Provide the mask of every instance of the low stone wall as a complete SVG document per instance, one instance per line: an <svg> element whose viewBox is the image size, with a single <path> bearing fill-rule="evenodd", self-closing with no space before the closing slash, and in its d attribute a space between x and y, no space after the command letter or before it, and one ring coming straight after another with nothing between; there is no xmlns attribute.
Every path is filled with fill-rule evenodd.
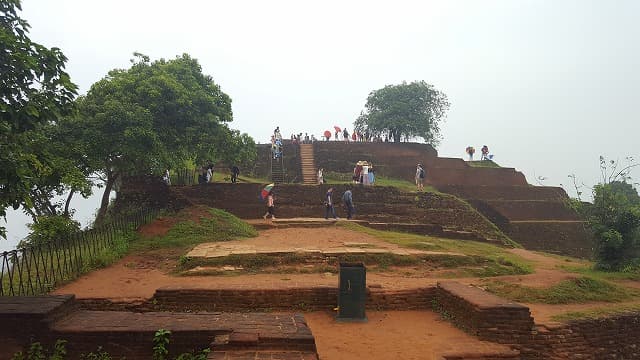
<svg viewBox="0 0 640 360"><path fill-rule="evenodd" d="M334 287L322 287L271 289L217 289L177 287L165 287L157 289L151 302L157 309L177 311L244 311L248 309L252 311L269 310L332 310L338 305L338 288ZM435 287L429 287L404 290L390 290L374 288L367 288L366 308L372 310L422 310L431 308L435 292Z"/></svg>
<svg viewBox="0 0 640 360"><path fill-rule="evenodd" d="M341 194L351 188L356 209L356 218L372 222L391 223L430 224L451 229L469 231L481 234L480 238L504 239L504 235L487 220L469 205L450 195L429 193L409 193L400 191L392 187L365 187L341 184L332 186L336 189L334 193L335 208L339 217L346 217L346 213L342 206ZM259 218L265 213L265 205L258 197L263 185L257 184L206 184L195 186L171 187L171 191L176 193L175 197L187 198L190 203L220 208L244 219ZM309 186L289 184L275 186L274 190L276 197L276 216L283 218L306 217L324 217L326 211L322 201L329 186Z"/></svg>
<svg viewBox="0 0 640 360"><path fill-rule="evenodd" d="M507 344L515 344L527 342L531 335L531 331L534 324L528 307L495 296L475 287L465 285L452 281L438 283L436 295L437 306L445 318L450 318L453 323L468 332L475 335L484 340Z"/></svg>
<svg viewBox="0 0 640 360"><path fill-rule="evenodd" d="M464 199L491 200L561 200L568 199L566 192L561 187L535 186L530 185L520 186L472 185L444 185L437 188L441 191L452 194Z"/></svg>

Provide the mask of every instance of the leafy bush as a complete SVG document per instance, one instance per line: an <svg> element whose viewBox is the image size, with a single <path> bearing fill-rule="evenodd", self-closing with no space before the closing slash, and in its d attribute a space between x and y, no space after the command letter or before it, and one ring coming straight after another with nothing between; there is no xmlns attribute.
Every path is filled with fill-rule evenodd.
<svg viewBox="0 0 640 360"><path fill-rule="evenodd" d="M52 215L48 216L41 216L37 218L37 222L28 225L31 232L24 241L22 241L18 246L32 245L36 245L45 243L54 240L67 239L69 235L79 231L80 229L80 223L68 217L61 215Z"/></svg>
<svg viewBox="0 0 640 360"><path fill-rule="evenodd" d="M596 260L596 268L604 270L615 271L631 267L638 263L640 255L640 197L632 185L622 181L616 181L609 183L596 185L593 190L593 204L580 203L577 208L586 218L594 234L596 242L595 256Z"/></svg>

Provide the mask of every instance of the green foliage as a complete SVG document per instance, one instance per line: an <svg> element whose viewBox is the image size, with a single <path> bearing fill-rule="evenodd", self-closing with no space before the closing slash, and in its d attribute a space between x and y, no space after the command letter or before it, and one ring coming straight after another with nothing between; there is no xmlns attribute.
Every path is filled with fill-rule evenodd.
<svg viewBox="0 0 640 360"><path fill-rule="evenodd" d="M105 193L98 216L99 220L104 216L108 202L108 194L123 174L161 174L167 167L180 168L189 160L199 165L209 161L223 160L232 163L249 163L255 159L255 144L249 136L228 128L226 123L232 121L231 100L209 76L203 74L199 62L186 54L171 60L162 59L152 62L144 55L136 54L132 67L126 70L113 70L103 79L92 85L86 96L78 100L79 116L68 120L75 138L81 139L90 164L95 171L103 175L105 182Z"/></svg>
<svg viewBox="0 0 640 360"><path fill-rule="evenodd" d="M193 245L205 242L227 241L237 238L257 236L257 231L250 225L231 214L219 209L208 209L208 216L202 216L196 221L189 219L181 221L176 224L163 236L145 239L141 239L131 244L137 250L153 248L180 247Z"/></svg>
<svg viewBox="0 0 640 360"><path fill-rule="evenodd" d="M424 81L417 81L408 84L404 82L399 85L388 85L369 94L365 107L365 111L359 116L355 123L355 129L362 132L377 135L388 134L396 142L400 142L401 138L421 137L427 142L437 146L440 138L440 123L449 108L449 103L446 95Z"/></svg>
<svg viewBox="0 0 640 360"><path fill-rule="evenodd" d="M169 352L167 348L170 342L171 331L160 329L155 333L153 340L153 360L168 360ZM207 348L196 352L189 353L185 353L181 354L174 359L177 360L206 360L210 349Z"/></svg>
<svg viewBox="0 0 640 360"><path fill-rule="evenodd" d="M163 329L159 329L154 335L153 342L153 353L152 360L163 360L167 359L168 353L169 353L167 348L171 339L169 339L171 332Z"/></svg>
<svg viewBox="0 0 640 360"><path fill-rule="evenodd" d="M81 355L81 360L112 360L112 358L110 354L104 351L103 351L102 347L97 347L99 348L95 351L85 355Z"/></svg>
<svg viewBox="0 0 640 360"><path fill-rule="evenodd" d="M465 163L469 165L469 166L474 167L493 168L500 168L501 166L491 160L481 160L479 161L469 161Z"/></svg>
<svg viewBox="0 0 640 360"><path fill-rule="evenodd" d="M38 222L27 224L31 232L24 241L19 244L19 246L34 245L41 244L55 240L63 240L68 238L70 234L77 233L80 229L80 223L68 217L61 215L53 215L49 216L42 216L37 218Z"/></svg>
<svg viewBox="0 0 640 360"><path fill-rule="evenodd" d="M40 151L39 147L47 137L43 129L46 125L54 123L72 109L72 102L76 92L76 87L64 70L66 58L58 48L49 49L33 41L28 37L29 27L28 22L18 16L21 6L21 0L0 1L0 49L0 98L0 175L0 216L5 216L5 209L10 206L16 209L22 205L29 209L34 205L30 193L37 181L53 172L54 160L50 154ZM0 226L0 236L5 237L5 228Z"/></svg>
<svg viewBox="0 0 640 360"><path fill-rule="evenodd" d="M536 288L497 281L488 282L486 285L487 290L498 295L514 301L532 303L562 304L583 303L595 301L612 302L619 302L632 299L640 294L638 290L627 289L610 283L605 281L587 277L580 277L575 279L566 280L548 288Z"/></svg>
<svg viewBox="0 0 640 360"><path fill-rule="evenodd" d="M574 203L578 209L587 219L596 239L596 268L604 270L615 271L638 266L640 262L640 197L632 185L624 182L615 181L610 183L596 185L593 190L593 204L579 203Z"/></svg>
<svg viewBox="0 0 640 360"><path fill-rule="evenodd" d="M64 360L67 354L66 347L66 340L58 340L54 345L53 353L48 357L41 343L37 342L32 343L26 355L21 352L16 353L12 356L12 360L46 360L44 359L53 360Z"/></svg>

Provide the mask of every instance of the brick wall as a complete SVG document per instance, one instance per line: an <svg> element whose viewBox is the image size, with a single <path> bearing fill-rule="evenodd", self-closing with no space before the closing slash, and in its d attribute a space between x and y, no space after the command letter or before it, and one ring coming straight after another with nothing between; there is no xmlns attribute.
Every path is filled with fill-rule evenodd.
<svg viewBox="0 0 640 360"><path fill-rule="evenodd" d="M336 307L338 302L337 283L335 287L322 287L275 289L205 289L178 287L166 287L157 289L151 302L157 309L177 311L235 311L288 310L330 310ZM366 308L372 310L410 310L431 309L435 291L435 287L429 287L405 290L391 290L376 288L367 288Z"/></svg>
<svg viewBox="0 0 640 360"><path fill-rule="evenodd" d="M357 211L356 218L373 222L385 222L432 224L444 227L477 232L485 237L496 239L504 238L489 221L467 204L452 196L444 194L422 193L405 193L391 187L366 187L347 185L333 185L336 208L339 217L345 217L346 213L342 207L341 195L347 189L351 189ZM258 218L265 213L264 203L257 198L263 185L257 184L206 184L197 186L171 187L171 191L176 193L175 197L188 199L190 203L220 208L244 219ZM329 186L307 186L291 184L275 186L276 201L276 216L284 218L301 217L324 217L325 208L322 201Z"/></svg>
<svg viewBox="0 0 640 360"><path fill-rule="evenodd" d="M438 282L436 294L437 306L442 314L458 326L468 332L475 335L484 340L508 344L515 344L527 342L531 335L531 331L534 324L529 309L525 306L505 300L472 286L463 285L453 281Z"/></svg>

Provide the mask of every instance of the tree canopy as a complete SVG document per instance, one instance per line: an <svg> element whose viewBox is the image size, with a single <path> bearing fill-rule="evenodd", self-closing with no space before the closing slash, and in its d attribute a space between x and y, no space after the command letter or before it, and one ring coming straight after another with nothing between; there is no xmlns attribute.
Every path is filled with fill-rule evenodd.
<svg viewBox="0 0 640 360"><path fill-rule="evenodd" d="M32 41L28 36L29 24L18 16L21 6L20 0L2 0L0 4L0 216L5 216L6 208L10 206L16 209L21 205L28 209L33 208L35 199L32 191L39 181L45 178L53 187L58 185L62 178L51 175L57 173L61 165L55 155L44 149L42 145L48 143L46 129L72 110L72 103L76 93L76 87L64 70L67 59L59 49L54 47L50 49ZM5 235L4 227L0 227L0 237Z"/></svg>
<svg viewBox="0 0 640 360"><path fill-rule="evenodd" d="M602 175L602 181L592 188L593 203L585 203L577 199L573 203L577 210L585 217L595 237L595 249L596 267L605 270L616 270L637 269L640 265L640 197L633 185L629 183L631 169L637 166L630 157L626 159L630 162L625 166L621 166L618 161L606 161L601 155L600 160L600 168Z"/></svg>
<svg viewBox="0 0 640 360"><path fill-rule="evenodd" d="M145 55L135 54L132 67L125 70L119 69L110 71L106 77L93 85L85 97L78 99L79 116L69 120L69 124L75 131L74 138L83 140L83 147L93 170L103 176L105 191L98 216L98 220L105 214L111 190L123 174L148 174L161 172L163 168L181 166L188 160L198 163L223 159L231 160L236 156L251 156L237 147L245 146L255 153L253 141L248 137L230 129L226 124L232 120L231 100L209 76L203 74L198 61L186 54L171 60L162 59L152 62Z"/></svg>
<svg viewBox="0 0 640 360"><path fill-rule="evenodd" d="M404 82L398 85L388 85L381 89L375 90L369 94L364 110L355 122L355 130L375 136L387 135L396 142L400 142L402 138L408 139L415 137L420 137L430 144L437 145L440 139L440 123L445 117L450 104L445 94L437 90L431 85L423 81L409 83Z"/></svg>

